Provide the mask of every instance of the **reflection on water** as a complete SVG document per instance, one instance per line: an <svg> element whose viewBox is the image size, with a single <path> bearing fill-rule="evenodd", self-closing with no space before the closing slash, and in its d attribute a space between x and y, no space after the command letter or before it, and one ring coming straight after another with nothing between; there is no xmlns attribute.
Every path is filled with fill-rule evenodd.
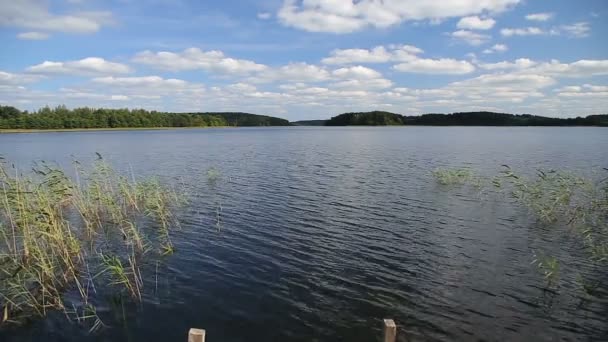
<svg viewBox="0 0 608 342"><path fill-rule="evenodd" d="M536 228L529 218L502 198L483 195L467 189L445 191L432 180L431 171L440 166L470 166L490 176L504 164L526 171L540 167L591 170L605 165L608 160L608 135L603 128L461 128L400 127L396 128L281 128L26 134L0 136L0 154L26 170L33 161L44 159L67 165L73 157L85 161L99 152L124 172L159 175L168 181L184 183L193 203L181 213L182 230L175 234L176 254L154 266L146 283L147 294L142 305L109 298L100 312L108 326L95 336L58 316L0 333L0 341L38 340L57 341L105 340L110 341L184 340L189 327L205 327L210 341L377 341L382 317L393 317L400 326L402 337L405 333L423 340L520 340L597 339L608 334L607 306L577 306L575 299L542 291L543 280L531 263L533 249L552 249L575 262L577 257L567 246L552 245L545 230ZM209 171L217 172L210 181Z"/></svg>

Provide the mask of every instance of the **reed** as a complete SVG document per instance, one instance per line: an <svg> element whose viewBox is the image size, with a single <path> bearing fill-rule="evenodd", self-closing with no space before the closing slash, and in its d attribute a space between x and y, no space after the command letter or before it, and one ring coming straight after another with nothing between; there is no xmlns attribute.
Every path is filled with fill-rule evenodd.
<svg viewBox="0 0 608 342"><path fill-rule="evenodd" d="M93 329L103 325L91 301L96 285L123 289L135 300L141 300L143 285L141 270L142 264L155 255L167 254L174 251L170 236L171 230L179 226L173 211L186 200L156 179L129 180L117 173L99 156L89 169L74 161L76 177L68 177L63 169L44 163L38 164L32 171L25 174L14 168L0 163L0 325L22 322L31 317L44 316L51 310L63 310L68 318L81 322L93 319ZM65 304L64 295L68 289L75 290L80 296L78 306ZM94 276L90 269L98 271Z"/></svg>
<svg viewBox="0 0 608 342"><path fill-rule="evenodd" d="M438 168L433 171L433 175L437 181L439 183L443 185L462 185L467 183L471 181L474 177L473 173L470 169L466 168Z"/></svg>
<svg viewBox="0 0 608 342"><path fill-rule="evenodd" d="M608 265L608 179L605 174L590 178L571 172L552 170L538 170L534 176L525 176L512 169L507 165L503 165L504 168L499 175L489 180L473 177L460 169L435 171L434 175L440 184L465 184L473 179L487 188L494 187L501 193L508 195L535 217L542 226L551 229L552 237L557 241L571 240L574 244L582 246L586 253L585 266L596 271L591 273L601 274L602 270ZM546 251L536 251L532 263L536 265L544 276L548 288L557 288L560 284L560 275L569 272L579 272L575 267L564 268L560 260ZM579 274L575 277L585 292L605 288L607 284L583 277Z"/></svg>

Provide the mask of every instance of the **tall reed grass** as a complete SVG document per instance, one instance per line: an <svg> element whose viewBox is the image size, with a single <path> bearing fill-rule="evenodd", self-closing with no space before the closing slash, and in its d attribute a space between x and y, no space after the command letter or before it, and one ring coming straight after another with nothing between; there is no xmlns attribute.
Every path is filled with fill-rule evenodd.
<svg viewBox="0 0 608 342"><path fill-rule="evenodd" d="M171 254L174 250L170 232L179 225L173 211L185 200L155 178L140 179L123 177L115 171L99 154L98 159L88 168L75 161L75 177L69 177L64 169L44 163L37 165L31 172L23 173L13 167L0 163L0 325L22 322L29 318L46 315L52 310L63 311L69 319L80 321L94 320L93 329L102 325L91 299L95 292L96 284L115 288L137 300L141 299L143 287L141 265L154 255ZM78 292L79 301L67 303L64 295L67 290Z"/></svg>
<svg viewBox="0 0 608 342"><path fill-rule="evenodd" d="M524 176L504 164L504 170L497 176L483 183L486 188L493 187L514 199L516 203L527 209L543 226L551 228L555 241L571 240L574 244L582 247L587 257L586 265L601 274L608 265L608 178L605 174L591 179L571 172L552 170L538 170L534 176ZM556 256L552 256L552 251L536 251L532 263L537 265L547 282L547 287L554 288L559 287L560 275L567 271ZM434 172L437 182L444 184L464 184L472 178L466 173L457 169ZM579 274L576 278L585 292L601 291L605 292L608 285L596 280L587 279Z"/></svg>

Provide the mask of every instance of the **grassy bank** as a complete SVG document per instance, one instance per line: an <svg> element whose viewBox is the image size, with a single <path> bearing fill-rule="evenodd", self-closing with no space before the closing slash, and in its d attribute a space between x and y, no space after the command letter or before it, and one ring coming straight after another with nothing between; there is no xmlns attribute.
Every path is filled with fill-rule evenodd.
<svg viewBox="0 0 608 342"><path fill-rule="evenodd" d="M91 322L92 330L104 324L96 314L94 297L99 287L114 289L137 300L141 300L143 288L142 266L155 258L174 252L170 231L179 225L172 211L184 201L176 193L153 178L139 179L119 175L99 156L98 160L88 169L74 161L75 177L68 177L65 170L43 163L34 168L32 172L26 174L0 163L0 326L13 323L20 323L30 318L46 316L50 311L62 311L68 319ZM68 300L65 295L66 291L78 294Z"/></svg>

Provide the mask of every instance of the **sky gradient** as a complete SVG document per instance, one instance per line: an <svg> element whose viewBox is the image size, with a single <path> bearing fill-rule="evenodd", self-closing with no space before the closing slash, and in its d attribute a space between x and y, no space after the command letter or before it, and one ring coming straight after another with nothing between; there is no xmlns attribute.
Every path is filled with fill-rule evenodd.
<svg viewBox="0 0 608 342"><path fill-rule="evenodd" d="M162 0L0 0L0 37L3 47L0 57L0 104L31 110L46 106L136 108L182 112L207 111L241 111L278 116L291 120L327 118L348 111L384 110L409 115L425 113L485 110L567 117L608 112L608 0L567 1L563 0L458 0L425 2L412 0L237 0L210 1Z"/></svg>

